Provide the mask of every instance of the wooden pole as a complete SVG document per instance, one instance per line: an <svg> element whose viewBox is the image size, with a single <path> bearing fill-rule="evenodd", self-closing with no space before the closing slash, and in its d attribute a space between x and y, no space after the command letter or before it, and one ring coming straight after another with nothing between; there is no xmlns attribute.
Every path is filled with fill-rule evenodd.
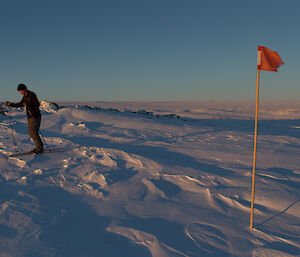
<svg viewBox="0 0 300 257"><path fill-rule="evenodd" d="M261 70L257 69L257 81L256 100L256 106L255 125L254 146L253 161L253 165L252 184L252 189L251 208L250 227L251 230L253 228L253 224L254 206L254 201L255 183L255 178L256 164L257 146L257 131L258 119L259 101L259 85L260 75L260 71Z"/></svg>

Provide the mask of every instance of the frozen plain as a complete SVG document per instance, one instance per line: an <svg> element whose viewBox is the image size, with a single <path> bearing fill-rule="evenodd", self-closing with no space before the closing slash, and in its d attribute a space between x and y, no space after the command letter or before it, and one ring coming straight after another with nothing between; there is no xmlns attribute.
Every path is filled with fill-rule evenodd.
<svg viewBox="0 0 300 257"><path fill-rule="evenodd" d="M249 231L254 119L254 103L206 102L94 102L84 103L58 103L65 106L57 111L44 107L41 131L50 148L66 148L65 151L40 155L0 159L0 257L37 257L41 256L74 257L105 257L230 256L300 256L300 103L263 103L260 112L255 207L255 229ZM20 151L30 150L33 146L27 134L26 116L23 110L14 109L11 114L17 143ZM0 155L6 155L14 152L9 117L0 114Z"/></svg>

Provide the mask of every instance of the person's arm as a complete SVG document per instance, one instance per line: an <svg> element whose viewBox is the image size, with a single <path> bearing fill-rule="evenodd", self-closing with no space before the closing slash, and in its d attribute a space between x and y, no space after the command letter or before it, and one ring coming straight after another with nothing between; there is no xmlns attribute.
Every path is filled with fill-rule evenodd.
<svg viewBox="0 0 300 257"><path fill-rule="evenodd" d="M16 107L23 107L24 105L24 100L22 100L25 98L22 98L22 99L19 103L15 103L7 102L6 103L7 106Z"/></svg>

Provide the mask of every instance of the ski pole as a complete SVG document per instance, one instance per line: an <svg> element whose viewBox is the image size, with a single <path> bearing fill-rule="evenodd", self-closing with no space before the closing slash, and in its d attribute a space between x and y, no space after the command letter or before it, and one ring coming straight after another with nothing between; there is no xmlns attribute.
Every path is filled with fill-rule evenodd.
<svg viewBox="0 0 300 257"><path fill-rule="evenodd" d="M11 116L9 107L7 105L8 117L9 115L10 124L12 135L14 145L16 153L17 152L18 152L17 146L14 134L13 124Z"/></svg>
<svg viewBox="0 0 300 257"><path fill-rule="evenodd" d="M41 132L39 132L42 139L48 150L51 152L51 150L46 142L46 141Z"/></svg>

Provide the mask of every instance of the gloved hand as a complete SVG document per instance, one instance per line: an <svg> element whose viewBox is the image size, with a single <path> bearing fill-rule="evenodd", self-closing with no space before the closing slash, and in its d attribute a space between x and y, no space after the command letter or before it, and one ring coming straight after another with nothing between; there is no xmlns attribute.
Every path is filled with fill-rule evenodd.
<svg viewBox="0 0 300 257"><path fill-rule="evenodd" d="M6 106L10 106L11 104L8 100L5 104Z"/></svg>

